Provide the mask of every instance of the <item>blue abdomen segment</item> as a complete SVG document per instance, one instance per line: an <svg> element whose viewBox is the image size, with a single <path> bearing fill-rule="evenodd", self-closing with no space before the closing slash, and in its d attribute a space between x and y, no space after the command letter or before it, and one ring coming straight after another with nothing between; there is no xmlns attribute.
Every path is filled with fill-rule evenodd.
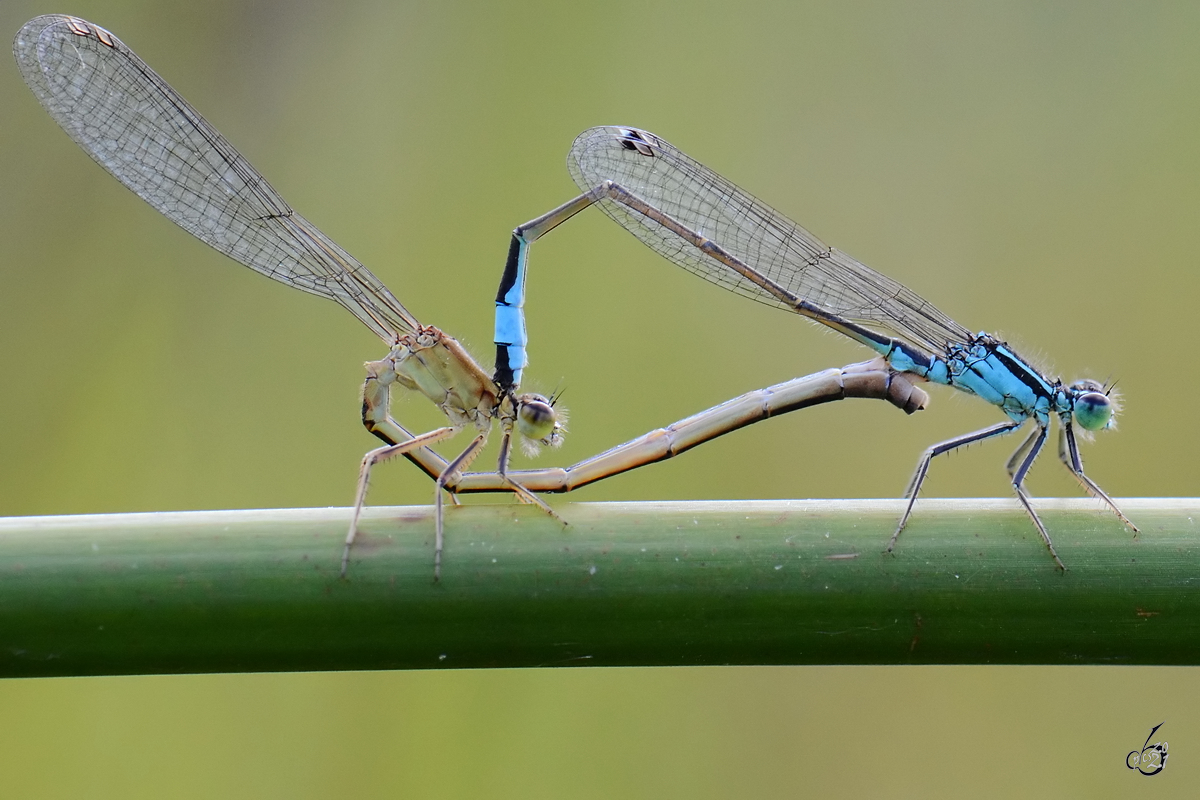
<svg viewBox="0 0 1200 800"><path fill-rule="evenodd" d="M510 389L519 386L523 369L528 363L526 348L528 340L523 309L528 248L523 240L514 233L496 300L494 339L497 350L494 380L502 389Z"/></svg>
<svg viewBox="0 0 1200 800"><path fill-rule="evenodd" d="M520 372L528 363L525 347L528 343L522 308L498 304L496 308L495 331L495 343L506 350L508 366L513 371L513 384L520 384Z"/></svg>

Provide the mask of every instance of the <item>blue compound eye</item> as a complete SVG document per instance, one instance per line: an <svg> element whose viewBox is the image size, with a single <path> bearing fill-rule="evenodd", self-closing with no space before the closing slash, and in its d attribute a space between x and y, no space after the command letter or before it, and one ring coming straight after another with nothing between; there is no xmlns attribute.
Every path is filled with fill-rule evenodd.
<svg viewBox="0 0 1200 800"><path fill-rule="evenodd" d="M1099 392L1087 392L1075 398L1073 412L1076 423L1085 430L1096 431L1105 428L1110 422L1113 412L1113 404L1109 397Z"/></svg>

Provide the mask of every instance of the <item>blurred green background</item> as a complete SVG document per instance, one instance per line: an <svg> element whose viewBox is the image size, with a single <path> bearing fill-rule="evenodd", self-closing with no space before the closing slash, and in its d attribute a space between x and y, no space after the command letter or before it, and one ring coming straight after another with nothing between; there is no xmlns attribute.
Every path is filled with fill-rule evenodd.
<svg viewBox="0 0 1200 800"><path fill-rule="evenodd" d="M1192 364L1200 174L1200 7L1193 4L1050 3L526 2L9 2L0 6L4 38L37 13L75 13L113 30L223 131L298 209L377 273L421 320L451 332L491 364L492 301L512 228L575 195L563 161L574 135L595 124L632 124L660 134L854 256L909 285L972 329L996 332L1064 378L1118 379L1128 406L1120 428L1085 450L1090 475L1115 496L1196 495L1197 424L1177 417L1199 388ZM805 788L834 794L1126 796L1146 786L1123 762L1158 721L1178 758L1195 763L1200 695L1194 670L1103 668L862 668L601 670L86 679L0 682L0 797L634 796L793 796ZM357 420L361 364L386 352L370 333L334 304L285 289L217 255L162 219L88 160L40 109L7 56L0 68L0 239L0 515L348 505L360 454L375 444ZM852 342L710 286L663 262L600 214L589 212L535 246L530 280L531 390L565 387L573 427L566 447L541 462L567 464L747 390L866 357ZM898 496L924 446L1000 419L987 404L935 389L932 409L909 419L884 403L846 402L760 424L676 459L552 502L653 499ZM934 465L928 496L1005 496L1006 444L992 444ZM403 462L377 473L371 504L429 503L431 483ZM1035 496L1077 495L1075 484L1048 453L1028 482ZM1174 761L1152 783L1158 796L1181 796L1195 784L1191 766ZM399 401L395 414L416 430L440 424L431 406ZM1107 535L1127 535L1109 516Z"/></svg>

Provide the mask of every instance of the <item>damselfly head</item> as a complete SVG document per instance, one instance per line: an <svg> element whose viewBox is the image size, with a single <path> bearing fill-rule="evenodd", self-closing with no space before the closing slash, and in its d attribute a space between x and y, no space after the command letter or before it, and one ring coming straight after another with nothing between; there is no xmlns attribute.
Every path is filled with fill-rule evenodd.
<svg viewBox="0 0 1200 800"><path fill-rule="evenodd" d="M515 397L517 408L517 430L521 434L522 448L526 455L535 456L539 453L539 446L560 447L566 430L566 413L564 409L555 409L556 398L549 399L541 395L529 393Z"/></svg>
<svg viewBox="0 0 1200 800"><path fill-rule="evenodd" d="M1077 425L1085 431L1096 431L1116 428L1116 416L1121 408L1120 397L1113 385L1106 388L1096 380L1078 380L1069 387L1072 400L1072 414Z"/></svg>

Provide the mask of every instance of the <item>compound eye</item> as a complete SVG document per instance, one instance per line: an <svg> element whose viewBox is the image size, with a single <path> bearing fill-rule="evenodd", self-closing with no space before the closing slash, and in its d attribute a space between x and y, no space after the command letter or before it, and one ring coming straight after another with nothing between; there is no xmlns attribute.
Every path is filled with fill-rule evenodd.
<svg viewBox="0 0 1200 800"><path fill-rule="evenodd" d="M518 418L517 426L520 433L527 438L540 441L549 438L554 432L557 421L557 415L552 405L543 398L535 396L534 398L526 399L521 403L517 414Z"/></svg>
<svg viewBox="0 0 1200 800"><path fill-rule="evenodd" d="M1075 398L1073 412L1076 423L1085 430L1096 431L1105 428L1110 422L1113 412L1113 404L1109 397L1099 392L1087 392Z"/></svg>

